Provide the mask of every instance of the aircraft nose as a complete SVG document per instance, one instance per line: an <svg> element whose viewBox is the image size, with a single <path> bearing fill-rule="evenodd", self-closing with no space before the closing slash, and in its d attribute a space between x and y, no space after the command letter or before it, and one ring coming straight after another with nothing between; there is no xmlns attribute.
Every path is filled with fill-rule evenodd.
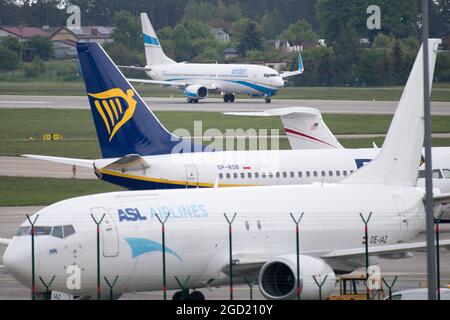
<svg viewBox="0 0 450 320"><path fill-rule="evenodd" d="M280 77L276 77L275 82L275 86L279 87L283 87L284 85L284 80Z"/></svg>
<svg viewBox="0 0 450 320"><path fill-rule="evenodd" d="M30 287L31 281L31 272L32 268L31 263L31 245L29 242L31 241L29 237L20 237L12 240L8 246L3 256L3 263L6 270L19 282L26 286ZM35 269L37 269L38 263L37 254L35 254ZM35 250L37 249L35 246Z"/></svg>

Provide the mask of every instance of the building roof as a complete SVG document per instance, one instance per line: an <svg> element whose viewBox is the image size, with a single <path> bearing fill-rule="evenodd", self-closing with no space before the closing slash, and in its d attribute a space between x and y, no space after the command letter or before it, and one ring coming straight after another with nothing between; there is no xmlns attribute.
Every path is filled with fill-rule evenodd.
<svg viewBox="0 0 450 320"><path fill-rule="evenodd" d="M76 47L77 42L69 40L53 40L52 43L59 42L67 45L70 46Z"/></svg>
<svg viewBox="0 0 450 320"><path fill-rule="evenodd" d="M62 27L57 29L52 35L52 36L59 32L59 31L63 29L67 30L73 34L73 35L79 39L94 38L109 38L111 33L112 32L114 28L113 27L95 26L83 26L83 27L75 29L70 29L66 27Z"/></svg>
<svg viewBox="0 0 450 320"><path fill-rule="evenodd" d="M226 29L222 28L211 28L211 31L216 34L221 33L227 33L228 35L228 31Z"/></svg>
<svg viewBox="0 0 450 320"><path fill-rule="evenodd" d="M32 37L35 36L40 36L49 37L50 33L45 30L49 30L38 27L30 27L8 26L2 26L0 28L4 30L21 38L27 39Z"/></svg>

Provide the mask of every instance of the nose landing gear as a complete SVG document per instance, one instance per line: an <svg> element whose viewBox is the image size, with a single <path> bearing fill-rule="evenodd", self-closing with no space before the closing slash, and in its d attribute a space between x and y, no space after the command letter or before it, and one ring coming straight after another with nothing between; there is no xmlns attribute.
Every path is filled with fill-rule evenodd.
<svg viewBox="0 0 450 320"><path fill-rule="evenodd" d="M233 94L224 94L223 99L225 103L229 102L233 103L235 100L235 95Z"/></svg>
<svg viewBox="0 0 450 320"><path fill-rule="evenodd" d="M266 98L265 96L265 103L271 103L271 97L267 96Z"/></svg>

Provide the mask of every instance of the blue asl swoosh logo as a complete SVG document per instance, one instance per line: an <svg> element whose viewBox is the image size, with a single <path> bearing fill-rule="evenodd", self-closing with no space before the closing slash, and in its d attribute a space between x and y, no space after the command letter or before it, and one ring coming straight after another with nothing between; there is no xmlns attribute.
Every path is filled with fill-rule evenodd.
<svg viewBox="0 0 450 320"><path fill-rule="evenodd" d="M158 242L142 238L125 238L126 242L127 241L131 248L132 254L132 258L134 258L145 253L161 251L163 250L163 245ZM165 251L168 253L173 255L181 261L183 260L171 249L166 247L165 246Z"/></svg>

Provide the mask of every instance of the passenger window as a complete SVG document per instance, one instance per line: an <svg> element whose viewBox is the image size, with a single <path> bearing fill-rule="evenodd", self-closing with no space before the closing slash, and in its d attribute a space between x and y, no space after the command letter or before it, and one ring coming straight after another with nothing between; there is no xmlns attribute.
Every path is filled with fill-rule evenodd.
<svg viewBox="0 0 450 320"><path fill-rule="evenodd" d="M293 178L295 177L295 173L291 171L290 173L290 177Z"/></svg>
<svg viewBox="0 0 450 320"><path fill-rule="evenodd" d="M269 178L273 178L273 173L271 172L269 172Z"/></svg>
<svg viewBox="0 0 450 320"><path fill-rule="evenodd" d="M260 231L261 229L261 224L260 220L257 220L257 226Z"/></svg>
<svg viewBox="0 0 450 320"><path fill-rule="evenodd" d="M259 173L256 172L255 174L255 178L259 178Z"/></svg>
<svg viewBox="0 0 450 320"><path fill-rule="evenodd" d="M236 180L238 177L237 173L234 173L233 176Z"/></svg>
<svg viewBox="0 0 450 320"><path fill-rule="evenodd" d="M276 178L280 178L280 173L278 172L276 172Z"/></svg>
<svg viewBox="0 0 450 320"><path fill-rule="evenodd" d="M247 221L245 221L245 227L248 232L249 229L249 222Z"/></svg>
<svg viewBox="0 0 450 320"><path fill-rule="evenodd" d="M219 175L220 180L221 179L223 179L223 174L221 172Z"/></svg>
<svg viewBox="0 0 450 320"><path fill-rule="evenodd" d="M54 226L52 232L52 236L63 239L64 238L63 233L63 227L61 226Z"/></svg>
<svg viewBox="0 0 450 320"><path fill-rule="evenodd" d="M326 175L325 171L322 171L321 173L322 177L325 177Z"/></svg>
<svg viewBox="0 0 450 320"><path fill-rule="evenodd" d="M65 225L64 227L63 225L64 234L64 238L66 238L71 235L75 234L75 230L73 226L71 225Z"/></svg>
<svg viewBox="0 0 450 320"><path fill-rule="evenodd" d="M352 174L354 171L355 170L350 170L350 174Z"/></svg>
<svg viewBox="0 0 450 320"><path fill-rule="evenodd" d="M262 178L266 178L266 174L264 171L261 175Z"/></svg>
<svg viewBox="0 0 450 320"><path fill-rule="evenodd" d="M331 176L333 176L333 171L329 171L329 176L333 177Z"/></svg>
<svg viewBox="0 0 450 320"><path fill-rule="evenodd" d="M231 175L230 177L230 173L227 173L226 176L227 179L230 179Z"/></svg>
<svg viewBox="0 0 450 320"><path fill-rule="evenodd" d="M250 172L248 172L247 176L249 177L247 178L252 178L252 173Z"/></svg>
<svg viewBox="0 0 450 320"><path fill-rule="evenodd" d="M347 171L345 170L343 170L343 175L346 176L347 176Z"/></svg>
<svg viewBox="0 0 450 320"><path fill-rule="evenodd" d="M287 177L287 173L285 172L283 172L283 177L286 178Z"/></svg>
<svg viewBox="0 0 450 320"><path fill-rule="evenodd" d="M318 174L317 171L314 171L313 173L314 177L317 177Z"/></svg>
<svg viewBox="0 0 450 320"><path fill-rule="evenodd" d="M306 176L309 177L310 177L310 172L308 171L306 171Z"/></svg>
<svg viewBox="0 0 450 320"><path fill-rule="evenodd" d="M301 178L302 177L302 173L300 170L298 173L298 177Z"/></svg>
<svg viewBox="0 0 450 320"><path fill-rule="evenodd" d="M440 170L438 169L436 169L432 171L432 177L435 179L442 179L442 175Z"/></svg>
<svg viewBox="0 0 450 320"><path fill-rule="evenodd" d="M243 173L241 173L241 178L244 179L245 178L245 174Z"/></svg>
<svg viewBox="0 0 450 320"><path fill-rule="evenodd" d="M336 171L336 176L339 177L340 175L340 171Z"/></svg>
<svg viewBox="0 0 450 320"><path fill-rule="evenodd" d="M443 174L446 179L450 179L450 169L443 169L442 172L443 170Z"/></svg>

